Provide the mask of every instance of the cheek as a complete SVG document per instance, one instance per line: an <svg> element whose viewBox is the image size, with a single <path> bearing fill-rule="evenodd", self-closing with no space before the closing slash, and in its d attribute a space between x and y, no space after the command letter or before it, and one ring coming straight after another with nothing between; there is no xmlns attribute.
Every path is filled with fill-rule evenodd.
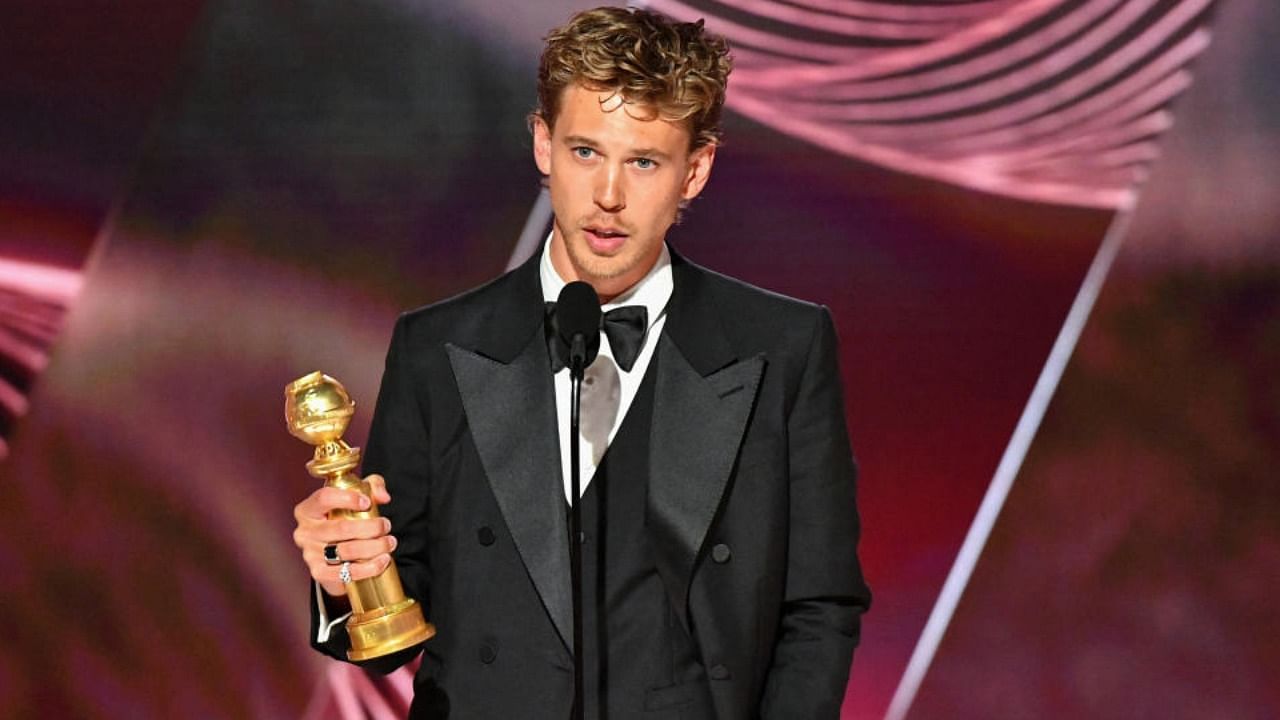
<svg viewBox="0 0 1280 720"><path fill-rule="evenodd" d="M590 186L590 178L581 168L574 165L569 159L562 159L556 166L556 171L552 176L552 185L563 188L566 193L576 200L578 195L589 192ZM589 193L585 197L590 198Z"/></svg>
<svg viewBox="0 0 1280 720"><path fill-rule="evenodd" d="M654 193L647 203L649 210L647 214L653 225L660 225L659 229L665 229L673 222L679 210L679 205L683 196L679 189L666 187L659 192Z"/></svg>
<svg viewBox="0 0 1280 720"><path fill-rule="evenodd" d="M580 196L581 192L571 173L558 172L551 175L549 186L553 207L558 211L566 210L575 205L581 203Z"/></svg>

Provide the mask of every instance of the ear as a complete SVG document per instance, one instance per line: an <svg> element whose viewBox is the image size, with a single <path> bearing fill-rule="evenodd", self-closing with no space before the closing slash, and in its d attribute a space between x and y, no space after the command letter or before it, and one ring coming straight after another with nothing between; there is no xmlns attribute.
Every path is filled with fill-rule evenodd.
<svg viewBox="0 0 1280 720"><path fill-rule="evenodd" d="M714 160L717 147L715 143L709 143L691 152L690 157L690 163L682 189L682 200L687 201L694 199L701 191L709 179Z"/></svg>
<svg viewBox="0 0 1280 720"><path fill-rule="evenodd" d="M533 152L536 165L541 174L548 177L551 173L551 131L542 115L534 115L531 121L531 126L533 133Z"/></svg>

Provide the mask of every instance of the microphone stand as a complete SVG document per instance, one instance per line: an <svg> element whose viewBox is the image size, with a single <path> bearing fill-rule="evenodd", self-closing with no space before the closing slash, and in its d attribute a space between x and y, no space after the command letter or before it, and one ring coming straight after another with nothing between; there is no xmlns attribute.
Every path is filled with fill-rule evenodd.
<svg viewBox="0 0 1280 720"><path fill-rule="evenodd" d="M580 454L580 415L581 387L586 367L596 356L601 330L601 310L597 293L587 282L574 281L562 288L556 306L557 332L561 348L568 350L568 368L570 372L570 471L569 544L571 584L573 609L574 699L570 717L574 720L582 720L585 716L585 687L582 568L582 544Z"/></svg>
<svg viewBox="0 0 1280 720"><path fill-rule="evenodd" d="M584 376L586 351L585 340L580 333L573 337L570 353L570 493L569 530L570 540L571 582L573 605L574 704L571 713L571 720L584 720L584 663L582 569L582 536L580 502L581 496L580 459L580 412L581 384Z"/></svg>

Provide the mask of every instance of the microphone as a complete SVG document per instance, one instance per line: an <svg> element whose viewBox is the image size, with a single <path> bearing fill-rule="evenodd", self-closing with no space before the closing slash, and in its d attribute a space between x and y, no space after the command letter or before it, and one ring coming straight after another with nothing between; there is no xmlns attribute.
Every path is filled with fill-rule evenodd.
<svg viewBox="0 0 1280 720"><path fill-rule="evenodd" d="M565 285L558 297L555 310L559 340L568 349L569 367L572 375L581 379L586 367L592 363L598 354L600 342L601 310L598 296L591 284L581 281L575 281Z"/></svg>
<svg viewBox="0 0 1280 720"><path fill-rule="evenodd" d="M560 293L555 308L556 329L561 349L568 347L568 367L570 371L570 475L569 542L571 585L573 604L574 701L571 711L571 720L581 720L585 717L583 651L584 647L581 531L580 427L581 386L585 369L596 357L599 350L602 314L598 295L590 284L579 280L567 284Z"/></svg>

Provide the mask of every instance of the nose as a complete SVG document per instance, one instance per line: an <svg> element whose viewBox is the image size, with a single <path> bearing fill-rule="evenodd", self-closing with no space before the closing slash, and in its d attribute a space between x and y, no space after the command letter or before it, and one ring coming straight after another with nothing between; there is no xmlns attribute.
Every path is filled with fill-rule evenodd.
<svg viewBox="0 0 1280 720"><path fill-rule="evenodd" d="M623 168L612 164L606 164L601 167L597 177L593 200L600 209L609 212L617 212L625 208L625 193Z"/></svg>

